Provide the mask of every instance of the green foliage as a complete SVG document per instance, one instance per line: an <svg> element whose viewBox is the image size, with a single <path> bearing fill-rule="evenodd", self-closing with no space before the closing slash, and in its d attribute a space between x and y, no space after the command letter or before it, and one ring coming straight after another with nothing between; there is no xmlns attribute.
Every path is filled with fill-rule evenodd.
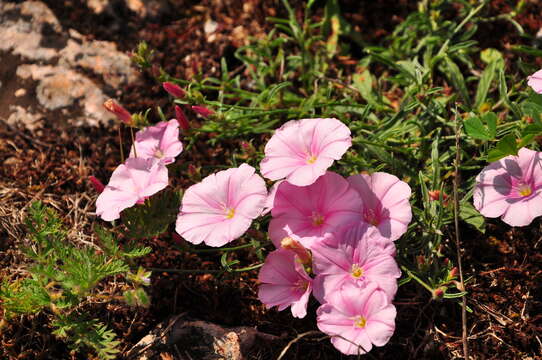
<svg viewBox="0 0 542 360"><path fill-rule="evenodd" d="M454 162L457 151L460 157L461 186L459 190L461 220L473 230L485 231L485 220L472 206L471 193L476 175L487 163L515 153L523 146L532 144L534 137L542 133L542 97L526 88L524 78L506 70L511 66L497 49L479 49L475 39L479 24L498 20L487 12L487 2L461 1L452 6L450 0L420 1L417 10L408 15L380 45L371 45L342 17L339 0L325 1L324 19L313 21L310 15L311 7L307 6L301 20L286 0L283 3L288 15L285 19L271 18L276 27L262 39L253 39L250 44L239 49L234 56L242 63L241 71L230 72L226 59L222 60L222 76L218 78L173 79L166 74L161 78L183 84L187 89L187 98L174 100L183 104L202 104L217 111L193 133L214 132L210 144L230 138L248 139L271 131L287 120L308 117L336 117L348 125L353 135L353 147L332 170L348 175L365 171L387 171L408 182L413 190L412 204L414 216L408 232L397 243L399 261L418 279L428 285L430 291L445 284L444 267L444 255L441 251L442 239L453 232L453 215L452 186L455 175ZM353 71L342 66L339 57L351 60L352 47L361 47L362 54ZM523 35L523 30L513 18L521 9L519 4L511 13L499 15L498 21L508 21ZM516 51L538 56L541 51L525 46L511 46ZM422 255L432 267L417 267L416 257ZM261 157L261 146L252 157L255 165ZM226 256L221 259L225 269L232 265ZM456 136L460 141L460 147L456 148ZM441 193L438 199L433 196L437 191Z"/></svg>
<svg viewBox="0 0 542 360"><path fill-rule="evenodd" d="M122 219L128 231L127 235L131 238L137 239L148 238L159 235L165 232L170 224L174 223L177 216L181 201L181 194L176 191L166 190L146 200L144 204L127 209L122 212ZM146 254L136 255L141 256Z"/></svg>
<svg viewBox="0 0 542 360"><path fill-rule="evenodd" d="M130 271L130 259L147 254L151 249L136 247L121 248L109 231L99 227L95 228L103 247L86 246L78 247L67 240L67 235L57 214L39 202L33 202L29 209L29 215L26 221L30 244L22 249L31 262L28 270L30 277L12 281L4 280L0 287L0 299L7 320L19 315L35 314L42 312L48 314L55 329L54 334L67 340L76 351L86 347L93 349L100 359L113 359L118 351L114 333L95 319L87 319L79 310L85 300L97 295L96 287L108 277L121 274L132 282L139 298L144 299L149 303L148 297L140 286L148 285L150 274L141 268L133 275ZM144 301L140 301L132 305L141 305Z"/></svg>
<svg viewBox="0 0 542 360"><path fill-rule="evenodd" d="M119 341L115 339L117 335L105 325L94 319L90 320L81 320L79 316L70 315L66 316L60 315L51 323L54 328L53 334L60 338L67 339L70 343L70 347L76 351L80 351L86 348L90 348L94 350L100 359L106 360L115 359L120 350L118 349Z"/></svg>

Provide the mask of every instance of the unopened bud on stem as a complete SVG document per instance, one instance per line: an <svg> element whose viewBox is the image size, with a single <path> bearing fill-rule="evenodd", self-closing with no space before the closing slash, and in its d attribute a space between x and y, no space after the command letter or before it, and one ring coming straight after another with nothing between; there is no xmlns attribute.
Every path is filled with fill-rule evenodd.
<svg viewBox="0 0 542 360"><path fill-rule="evenodd" d="M164 89L165 90L171 95L176 98L181 98L185 96L185 91L177 85L171 82L163 82L162 85Z"/></svg>
<svg viewBox="0 0 542 360"><path fill-rule="evenodd" d="M89 176L89 178L88 179L98 194L102 193L105 188L105 186L100 180L93 176Z"/></svg>
<svg viewBox="0 0 542 360"><path fill-rule="evenodd" d="M188 120L184 112L180 106L176 105L175 106L175 115L180 127L185 131L189 131L190 127Z"/></svg>
<svg viewBox="0 0 542 360"><path fill-rule="evenodd" d="M199 114L200 115L206 118L214 114L214 111L211 110L203 106L194 105L193 107L192 105L192 110Z"/></svg>
<svg viewBox="0 0 542 360"><path fill-rule="evenodd" d="M128 125L132 125L132 115L123 107L111 99L109 99L103 104L106 109L110 112L114 114L117 118L123 122Z"/></svg>

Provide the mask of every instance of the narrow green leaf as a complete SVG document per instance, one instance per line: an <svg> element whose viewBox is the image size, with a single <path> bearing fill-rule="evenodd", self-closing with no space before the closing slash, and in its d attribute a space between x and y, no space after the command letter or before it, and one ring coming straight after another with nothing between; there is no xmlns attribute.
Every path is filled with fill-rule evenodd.
<svg viewBox="0 0 542 360"><path fill-rule="evenodd" d="M465 104L470 105L470 100L464 77L459 68L449 57L445 57L445 60L447 68L447 76L454 86L459 93L462 99Z"/></svg>

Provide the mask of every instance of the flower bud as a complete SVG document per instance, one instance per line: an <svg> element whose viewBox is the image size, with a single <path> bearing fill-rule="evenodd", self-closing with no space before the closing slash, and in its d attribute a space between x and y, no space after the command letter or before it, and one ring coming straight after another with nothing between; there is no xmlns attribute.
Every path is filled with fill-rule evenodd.
<svg viewBox="0 0 542 360"><path fill-rule="evenodd" d="M441 191L439 190L432 190L428 192L431 201L436 201L440 200ZM447 201L448 195L442 192L442 198L445 203L446 199Z"/></svg>
<svg viewBox="0 0 542 360"><path fill-rule="evenodd" d="M448 276L449 280L451 280L457 277L458 273L458 269L459 268L455 267L451 269Z"/></svg>
<svg viewBox="0 0 542 360"><path fill-rule="evenodd" d="M112 99L108 99L103 105L108 111L114 114L117 118L123 122L128 125L132 125L132 115L123 107L117 103Z"/></svg>
<svg viewBox="0 0 542 360"><path fill-rule="evenodd" d="M89 180L91 184L94 188L98 194L102 193L105 188L105 186L100 180L93 176L89 176L88 180Z"/></svg>
<svg viewBox="0 0 542 360"><path fill-rule="evenodd" d="M165 90L172 96L176 98L181 98L185 96L185 91L182 89L177 85L171 82L163 82L162 85L164 89Z"/></svg>
<svg viewBox="0 0 542 360"><path fill-rule="evenodd" d="M180 127L185 131L188 131L190 128L190 126L187 118L181 107L177 105L175 105L175 115Z"/></svg>
<svg viewBox="0 0 542 360"><path fill-rule="evenodd" d="M432 293L433 300L441 300L444 296L446 288L442 287L440 287L438 288L433 290L433 295Z"/></svg>
<svg viewBox="0 0 542 360"><path fill-rule="evenodd" d="M303 265L307 265L311 264L312 260L310 252L300 243L292 238L293 237L288 236L281 240L281 247L285 249L293 251L298 257L300 261Z"/></svg>
<svg viewBox="0 0 542 360"><path fill-rule="evenodd" d="M193 107L192 105L192 110L199 114L200 115L206 118L214 114L214 111L211 110L203 106L194 105Z"/></svg>

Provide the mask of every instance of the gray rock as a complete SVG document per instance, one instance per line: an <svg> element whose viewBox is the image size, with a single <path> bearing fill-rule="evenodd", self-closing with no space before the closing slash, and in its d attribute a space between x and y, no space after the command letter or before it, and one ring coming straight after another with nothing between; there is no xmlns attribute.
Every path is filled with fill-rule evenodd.
<svg viewBox="0 0 542 360"><path fill-rule="evenodd" d="M9 51L16 55L32 60L50 60L57 56L57 50L54 46L62 47L66 38L61 32L61 27L57 19L48 7L39 1L28 1L21 4L4 3L0 1L0 50ZM43 33L47 33L48 39L45 39Z"/></svg>
<svg viewBox="0 0 542 360"><path fill-rule="evenodd" d="M142 339L125 355L125 359L136 360L148 360L168 358L178 360L196 359L201 360L240 360L249 358L250 354L255 351L260 351L266 347L270 348L281 342L281 338L268 334L262 333L251 327L245 327L225 328L215 324L204 321L190 319L182 315L173 317L168 321L160 324L146 336Z"/></svg>
<svg viewBox="0 0 542 360"><path fill-rule="evenodd" d="M131 66L131 61L129 56L118 51L116 46L113 42L99 41L84 41L80 42L70 39L67 43L66 47L60 51L59 65L75 68L78 66L101 76L104 82L114 88L121 88L137 80L138 74L135 69Z"/></svg>
<svg viewBox="0 0 542 360"><path fill-rule="evenodd" d="M43 118L43 114L39 113L31 113L25 108L18 106L11 105L10 108L11 113L7 120L7 124L14 126L22 126L32 131L42 126Z"/></svg>
<svg viewBox="0 0 542 360"><path fill-rule="evenodd" d="M33 130L45 121L94 126L101 123L106 124L115 121L115 117L103 108L103 104L109 97L113 97L127 85L138 81L139 74L131 63L129 56L119 51L114 43L102 41L90 41L73 29L64 30L53 12L41 1L26 1L19 4L0 1L0 59L3 69L0 69L0 81L3 87L0 96L0 119L12 123L18 123ZM90 73L95 82L86 75Z"/></svg>
<svg viewBox="0 0 542 360"><path fill-rule="evenodd" d="M25 64L18 67L16 75L22 79L31 79L38 82L36 89L36 94L40 105L46 109L50 110L54 110L79 104L81 108L83 115L70 120L70 122L79 125L98 125L100 122L106 124L115 120L113 115L108 112L103 108L103 104L108 98L91 80L73 70L60 66Z"/></svg>

